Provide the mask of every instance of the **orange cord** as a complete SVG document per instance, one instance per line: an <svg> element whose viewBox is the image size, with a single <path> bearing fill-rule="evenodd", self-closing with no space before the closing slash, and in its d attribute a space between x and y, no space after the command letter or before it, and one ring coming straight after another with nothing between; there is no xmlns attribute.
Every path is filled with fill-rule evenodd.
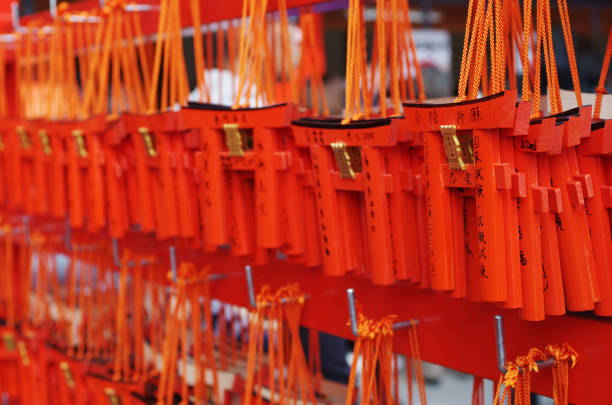
<svg viewBox="0 0 612 405"><path fill-rule="evenodd" d="M485 405L484 400L484 379L478 376L474 376L473 388L472 395L472 405Z"/></svg>
<svg viewBox="0 0 612 405"><path fill-rule="evenodd" d="M609 33L605 54L603 62L600 76L598 84L596 88L596 96L593 117L596 119L600 119L600 116L602 100L603 95L607 93L605 85L607 76L609 69L610 63L612 56L612 28L611 26Z"/></svg>
<svg viewBox="0 0 612 405"><path fill-rule="evenodd" d="M550 345L546 347L546 353L556 359L552 369L553 379L553 396L555 404L564 405L568 405L569 375L569 369L575 367L578 359L578 355L570 345L565 343L560 347L557 345Z"/></svg>

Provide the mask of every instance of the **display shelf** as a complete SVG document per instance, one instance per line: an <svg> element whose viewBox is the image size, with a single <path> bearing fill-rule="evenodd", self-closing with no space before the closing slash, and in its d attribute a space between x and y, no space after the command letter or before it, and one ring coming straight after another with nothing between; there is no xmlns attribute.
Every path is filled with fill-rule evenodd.
<svg viewBox="0 0 612 405"><path fill-rule="evenodd" d="M348 309L346 289L353 288L358 302L366 315L374 318L396 313L398 321L417 319L421 354L424 360L470 374L480 376L497 381L499 375L496 359L494 316L503 314L507 357L510 360L527 353L532 346L542 349L549 344L569 343L579 354L578 364L570 373L569 402L575 405L596 404L606 397L610 363L610 343L612 339L612 328L609 319L597 317L590 313L578 313L548 318L540 322L531 322L520 319L516 311L503 309L492 303L479 303L451 297L445 293L422 289L408 283L397 283L392 286L374 286L367 278L354 275L335 277L324 275L322 270L280 260L272 259L268 266L253 266L252 273L256 292L267 283L274 289L290 283L297 283L308 296L301 325L349 339L353 339L348 324ZM188 260L200 265L210 265L211 273L228 275L211 283L211 292L214 297L234 305L248 306L248 296L244 266L251 263L245 258L233 257L228 250L221 249L214 253L177 251L177 261ZM153 237L131 233L120 245L123 250L129 240L130 249L149 249L153 246L165 253L171 241L157 242ZM552 378L550 369L545 369L532 377L532 391L544 395L552 397ZM397 353L406 353L410 351L407 331L396 331L394 342Z"/></svg>

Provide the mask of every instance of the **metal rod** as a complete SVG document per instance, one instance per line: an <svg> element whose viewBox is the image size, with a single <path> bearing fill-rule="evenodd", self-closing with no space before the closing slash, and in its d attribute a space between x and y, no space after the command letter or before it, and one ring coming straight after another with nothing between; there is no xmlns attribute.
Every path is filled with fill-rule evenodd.
<svg viewBox="0 0 612 405"><path fill-rule="evenodd" d="M57 16L57 0L50 0L49 3L49 12L52 18L56 18Z"/></svg>
<svg viewBox="0 0 612 405"><path fill-rule="evenodd" d="M65 220L65 244L67 251L71 251L72 249L71 229L70 224L69 216L67 216Z"/></svg>
<svg viewBox="0 0 612 405"><path fill-rule="evenodd" d="M395 323L392 325L392 329L395 330L403 329L409 327L414 324L418 324L420 322L417 320L411 320L407 321L404 321Z"/></svg>
<svg viewBox="0 0 612 405"><path fill-rule="evenodd" d="M121 263L120 264L120 259L119 250L118 241L116 238L112 238L112 248L113 258L115 265L115 266L120 267Z"/></svg>
<svg viewBox="0 0 612 405"><path fill-rule="evenodd" d="M246 264L245 269L245 275L247 283L248 294L249 300L249 305L253 308L257 307L256 306L256 302L254 289L252 275L251 266Z"/></svg>
<svg viewBox="0 0 612 405"><path fill-rule="evenodd" d="M11 3L11 17L13 28L16 31L21 31L21 28L19 18L19 3L15 1Z"/></svg>
<svg viewBox="0 0 612 405"><path fill-rule="evenodd" d="M173 245L169 247L169 252L170 262L173 279L174 282L178 281L177 280L177 272L176 255L175 248Z"/></svg>
<svg viewBox="0 0 612 405"><path fill-rule="evenodd" d="M134 12L153 11L160 10L160 8L161 7L148 4L128 4L124 6L124 10L130 12Z"/></svg>
<svg viewBox="0 0 612 405"><path fill-rule="evenodd" d="M351 331L356 338L358 336L357 317L357 313L356 309L354 289L350 288L346 290L349 311ZM405 328L418 323L418 320L410 320L394 323L392 326L393 330L397 330Z"/></svg>
<svg viewBox="0 0 612 405"><path fill-rule="evenodd" d="M495 324L496 346L497 361L497 365L500 372L505 373L506 371L506 356L504 336L503 325L503 316L499 315L494 315ZM537 366L539 369L543 368L547 368L553 366L555 362L555 358L548 358L544 360L536 361ZM523 371L519 366L518 371L521 372Z"/></svg>
<svg viewBox="0 0 612 405"><path fill-rule="evenodd" d="M503 324L503 317L500 315L494 315L495 323L496 345L497 364L498 368L502 373L505 372L506 356L504 339Z"/></svg>
<svg viewBox="0 0 612 405"><path fill-rule="evenodd" d="M354 288L350 288L346 290L348 303L351 330L352 334L356 337L358 336L357 319L355 300L354 293Z"/></svg>

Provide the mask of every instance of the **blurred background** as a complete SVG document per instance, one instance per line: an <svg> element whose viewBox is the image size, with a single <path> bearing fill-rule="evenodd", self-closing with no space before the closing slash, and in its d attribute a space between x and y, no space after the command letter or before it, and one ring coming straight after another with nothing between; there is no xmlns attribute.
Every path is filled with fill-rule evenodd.
<svg viewBox="0 0 612 405"><path fill-rule="evenodd" d="M411 0L410 5L410 16L413 27L418 59L422 67L427 98L452 97L456 94L466 16L467 0ZM584 92L593 92L599 76L609 28L612 23L612 0L568 0L575 49L578 62L581 87ZM328 9L323 14L324 37L323 41L327 60L327 72L325 76L326 91L330 105L332 114L340 114L344 103L345 48L346 40L346 16L347 0L333 0L324 3L322 10ZM555 0L551 1L553 24L553 38L561 88L571 89L570 72ZM19 4L19 12L22 16L49 9L49 0L21 0ZM366 19L373 25L375 14L374 3L370 10L366 11ZM195 75L190 71L190 81L195 88ZM372 30L370 26L368 40L371 45ZM191 42L191 36L185 35L185 42ZM186 44L185 49L191 49L192 44ZM610 79L607 90L612 91ZM299 32L295 37L298 42L300 38ZM141 3L154 3L149 0Z"/></svg>
<svg viewBox="0 0 612 405"><path fill-rule="evenodd" d="M468 0L411 0L410 5L410 14L418 59L422 69L427 98L451 98L456 96ZM582 91L593 93L599 77L608 34L612 21L612 0L568 0L572 31ZM322 23L323 27L321 42L324 46L326 61L325 87L331 114L340 115L344 104L344 85L346 53L347 0L333 0L323 3ZM425 364L424 371L426 378L429 403L450 405L465 402L472 390L472 377L431 364ZM352 343L329 335L321 334L322 366L326 378L340 382L347 382L352 353ZM570 73L556 2L551 0L553 17L553 39L561 89L572 89ZM232 85L215 85L232 82L231 73L212 69L206 72L208 83L215 83L211 87L213 102L231 103L231 95L213 94ZM191 88L195 90L195 76L192 49L193 30L184 34L184 48ZM24 16L49 9L49 0L21 0L19 4L19 15ZM371 46L375 13L374 4L366 12L366 18L369 22L367 44ZM293 28L292 36L297 46L301 40L297 19L298 11L293 10L291 21ZM486 403L492 403L492 381L486 381ZM533 405L553 404L550 399L533 397ZM407 392L402 392L402 403L408 403ZM612 93L612 80L608 80L607 89ZM6 26L6 14L0 14ZM214 38L212 54L216 53ZM4 0L2 7L9 9ZM153 5L152 1L141 1ZM519 63L517 72L522 71Z"/></svg>

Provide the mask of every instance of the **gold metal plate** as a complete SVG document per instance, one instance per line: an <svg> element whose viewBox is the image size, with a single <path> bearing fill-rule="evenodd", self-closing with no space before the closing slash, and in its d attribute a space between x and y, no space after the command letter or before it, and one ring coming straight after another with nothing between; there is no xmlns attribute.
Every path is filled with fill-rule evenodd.
<svg viewBox="0 0 612 405"><path fill-rule="evenodd" d="M352 171L356 173L360 173L363 171L362 167L361 148L358 146L347 146L346 149L348 154L349 154Z"/></svg>
<svg viewBox="0 0 612 405"><path fill-rule="evenodd" d="M234 123L227 123L223 125L223 127L229 156L244 156L244 149L242 135L239 128L238 124Z"/></svg>
<svg viewBox="0 0 612 405"><path fill-rule="evenodd" d="M465 163L464 165L461 143L456 133L456 125L441 125L440 128L442 134L444 146L450 169L455 170L465 170Z"/></svg>
<svg viewBox="0 0 612 405"><path fill-rule="evenodd" d="M110 387L104 388L104 392L108 399L110 404L113 405L121 405L121 400L114 389Z"/></svg>
<svg viewBox="0 0 612 405"><path fill-rule="evenodd" d="M353 179L355 178L355 172L352 165L351 156L347 150L348 148L344 142L331 142L331 148L334 154L336 162L342 178ZM359 166L361 163L359 160ZM352 157L355 158L355 156Z"/></svg>
<svg viewBox="0 0 612 405"><path fill-rule="evenodd" d="M59 363L60 370L61 369L62 370L65 377L67 386L72 389L75 388L75 382L71 371L68 363L64 361L63 361Z"/></svg>
<svg viewBox="0 0 612 405"><path fill-rule="evenodd" d="M20 140L22 148L26 149L30 149L32 145L31 142L30 138L28 134L23 126L17 126L15 129L20 138Z"/></svg>
<svg viewBox="0 0 612 405"><path fill-rule="evenodd" d="M38 131L38 135L41 141L43 147L43 151L46 155L50 155L52 152L51 146L48 134L45 130L42 129Z"/></svg>
<svg viewBox="0 0 612 405"><path fill-rule="evenodd" d="M22 363L25 367L30 365L30 361L25 343L22 341L17 342L17 347L21 357Z"/></svg>
<svg viewBox="0 0 612 405"><path fill-rule="evenodd" d="M83 158L87 157L88 155L87 148L86 150L85 140L83 135L83 131L79 129L74 129L71 134L75 139L75 140L78 150L79 156Z"/></svg>
<svg viewBox="0 0 612 405"><path fill-rule="evenodd" d="M158 155L158 153L156 149L156 145L155 140L152 133L150 132L148 128L144 127L140 127L139 129L138 127L138 132L142 135L145 146L147 150L147 152L150 157L154 157Z"/></svg>
<svg viewBox="0 0 612 405"><path fill-rule="evenodd" d="M7 351L14 351L16 347L16 344L14 336L12 333L7 332L2 334L2 338L4 346Z"/></svg>

